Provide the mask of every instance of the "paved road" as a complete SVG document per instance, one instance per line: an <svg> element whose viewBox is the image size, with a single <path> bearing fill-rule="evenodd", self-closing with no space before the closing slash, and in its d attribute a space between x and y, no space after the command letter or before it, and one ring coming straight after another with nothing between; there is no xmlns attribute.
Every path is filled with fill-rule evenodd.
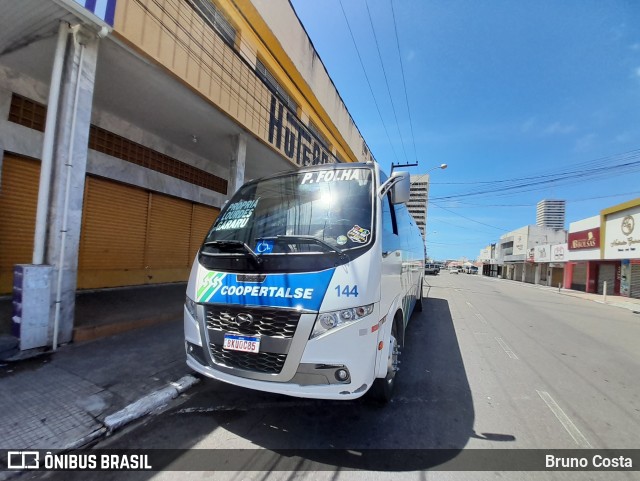
<svg viewBox="0 0 640 481"><path fill-rule="evenodd" d="M455 276L447 274L431 281L430 297L447 299L458 337L473 395L476 414L475 431L504 430L515 437L513 447L524 448L640 448L640 385L637 381L640 370L640 316L629 311L557 294L553 289L541 289L530 285L464 275ZM472 439L468 447L480 447Z"/></svg>
<svg viewBox="0 0 640 481"><path fill-rule="evenodd" d="M538 472L514 473L420 471L434 466L419 456L387 460L384 455L376 458L358 456L357 449L401 449L450 448L445 458L454 458L462 448L491 449L512 448L639 448L640 416L640 349L640 316L629 311L561 295L550 289L470 275L445 273L428 277L426 312L412 317L393 403L383 408L365 400L338 402L304 400L250 391L212 381L201 383L166 411L129 428L100 444L101 448L215 448L238 449L267 448L278 452L293 448L311 449L306 461L329 464L329 471L299 473L295 478L322 479L436 479L449 480L504 479L637 479L637 473ZM264 473L220 472L213 479L265 479ZM211 479L212 474L160 473L155 478ZM354 450L353 457L335 459L318 449L348 448ZM270 479L292 479L292 473L275 470ZM129 473L124 479L149 479L150 473ZM107 479L123 479L122 474L103 473ZM353 467L382 471L375 473L349 470Z"/></svg>

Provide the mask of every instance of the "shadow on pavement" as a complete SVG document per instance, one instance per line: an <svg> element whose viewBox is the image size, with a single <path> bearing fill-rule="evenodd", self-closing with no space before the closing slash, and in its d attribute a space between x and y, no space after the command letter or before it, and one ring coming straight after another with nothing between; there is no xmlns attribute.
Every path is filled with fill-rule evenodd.
<svg viewBox="0 0 640 481"><path fill-rule="evenodd" d="M353 401L325 401L301 399L252 391L208 380L195 389L186 402L169 412L140 424L133 431L117 435L95 447L103 449L167 449L162 467L169 470L185 468L194 471L210 469L241 471L267 471L308 470L339 471L343 469L359 469L383 471L404 471L425 470L449 461L458 455L471 437L480 437L473 432L474 414L472 398L448 303L444 299L430 298L425 302L425 312L415 314L410 322L394 399L388 406L380 406L366 398ZM149 473L128 473L127 479L148 479ZM227 463L210 466L213 452L219 463L226 455ZM200 451L169 451L197 447Z"/></svg>

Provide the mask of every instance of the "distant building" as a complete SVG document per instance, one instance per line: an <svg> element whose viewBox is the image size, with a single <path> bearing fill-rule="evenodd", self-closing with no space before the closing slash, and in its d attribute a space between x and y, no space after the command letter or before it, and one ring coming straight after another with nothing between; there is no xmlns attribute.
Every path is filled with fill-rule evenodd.
<svg viewBox="0 0 640 481"><path fill-rule="evenodd" d="M542 227L548 227L558 229L564 229L565 223L565 218L566 200L543 200L537 203L536 221L536 225Z"/></svg>
<svg viewBox="0 0 640 481"><path fill-rule="evenodd" d="M424 238L426 239L426 229L427 207L429 184L429 174L423 174L421 175L411 175L410 178L411 187L410 192L410 199L406 206L415 220Z"/></svg>

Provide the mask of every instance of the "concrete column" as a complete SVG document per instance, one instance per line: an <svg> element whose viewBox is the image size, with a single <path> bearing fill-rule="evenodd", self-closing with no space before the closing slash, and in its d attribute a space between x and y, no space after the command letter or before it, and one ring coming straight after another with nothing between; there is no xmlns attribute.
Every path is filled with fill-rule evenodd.
<svg viewBox="0 0 640 481"><path fill-rule="evenodd" d="M11 98L11 93L3 89L0 89L0 119L4 120L8 119L9 114L10 110ZM3 145L4 144L0 143L0 185L1 187L2 175L2 171L4 155L4 150Z"/></svg>
<svg viewBox="0 0 640 481"><path fill-rule="evenodd" d="M592 261L587 261L587 269L586 292L589 293L597 293L598 289L597 281L599 269L599 263Z"/></svg>
<svg viewBox="0 0 640 481"><path fill-rule="evenodd" d="M45 263L55 266L52 282L52 303L49 334L54 345L71 341L74 322L75 300L77 281L77 270L88 147L88 142L99 40L95 36L79 27L74 29L68 43L64 62L58 114L58 124L55 136L55 149L53 153L53 166L51 192L51 202L49 207Z"/></svg>
<svg viewBox="0 0 640 481"><path fill-rule="evenodd" d="M230 171L227 194L230 198L244 183L246 160L247 138L242 134L234 137L233 141L232 156L230 164Z"/></svg>
<svg viewBox="0 0 640 481"><path fill-rule="evenodd" d="M563 283L564 288L568 289L572 289L571 288L573 281L573 274L575 263L576 262L568 262L566 263L565 263Z"/></svg>

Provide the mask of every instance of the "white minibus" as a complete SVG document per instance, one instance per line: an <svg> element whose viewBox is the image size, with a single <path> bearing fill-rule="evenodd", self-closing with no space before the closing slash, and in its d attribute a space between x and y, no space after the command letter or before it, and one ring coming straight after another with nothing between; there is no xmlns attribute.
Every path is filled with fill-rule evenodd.
<svg viewBox="0 0 640 481"><path fill-rule="evenodd" d="M409 174L398 171L388 178L375 163L322 165L277 174L249 182L242 186L226 204L207 235L195 259L188 283L184 314L185 345L188 366L205 376L246 388L301 397L323 399L355 399L370 391L383 402L390 401L409 318L414 308L421 311L425 253L423 237L404 204L409 198Z"/></svg>

